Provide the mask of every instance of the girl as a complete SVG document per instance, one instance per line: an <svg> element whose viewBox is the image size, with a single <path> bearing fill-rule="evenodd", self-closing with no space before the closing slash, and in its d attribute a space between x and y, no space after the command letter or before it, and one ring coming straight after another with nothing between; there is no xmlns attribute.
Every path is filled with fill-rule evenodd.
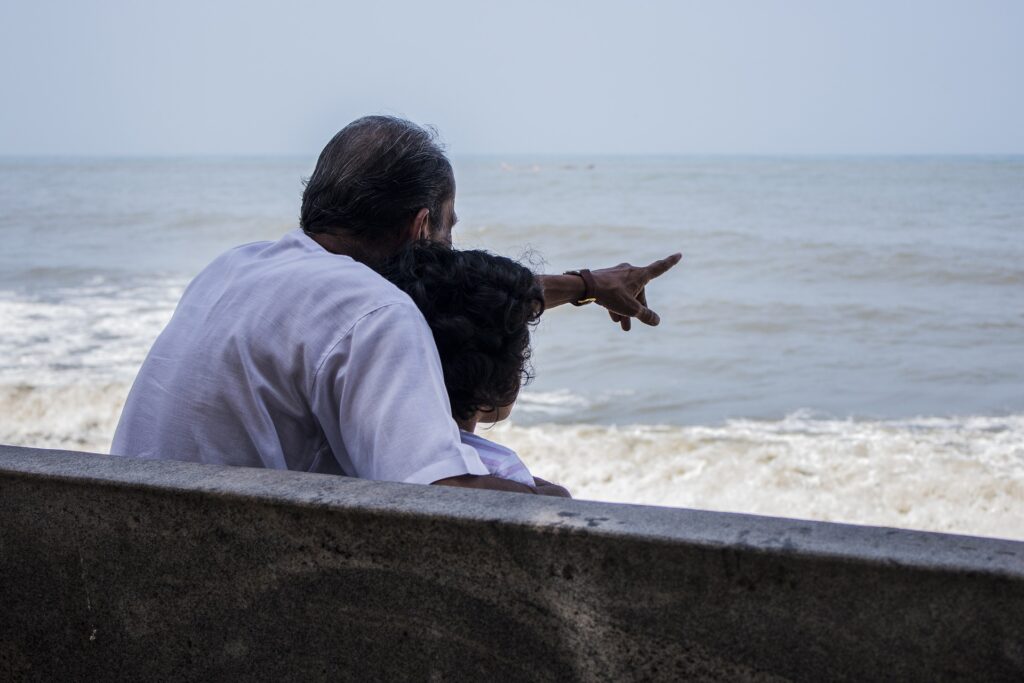
<svg viewBox="0 0 1024 683"><path fill-rule="evenodd" d="M497 422L508 417L522 385L532 378L528 362L530 357L530 329L539 319L544 307L543 292L531 271L513 260L480 251L458 251L434 242L418 242L410 245L379 268L381 274L409 295L422 312L432 331L441 362L453 417L459 426L463 443L473 446L492 475L524 484L535 489L542 480L535 480L514 451L474 433L478 424Z"/></svg>

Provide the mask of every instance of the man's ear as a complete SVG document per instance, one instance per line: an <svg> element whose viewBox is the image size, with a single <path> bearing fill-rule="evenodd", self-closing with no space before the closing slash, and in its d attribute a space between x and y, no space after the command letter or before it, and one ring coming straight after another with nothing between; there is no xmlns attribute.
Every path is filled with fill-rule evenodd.
<svg viewBox="0 0 1024 683"><path fill-rule="evenodd" d="M411 222L407 234L408 241L424 240L429 239L431 232L430 219L430 211L426 208L422 208L417 213Z"/></svg>

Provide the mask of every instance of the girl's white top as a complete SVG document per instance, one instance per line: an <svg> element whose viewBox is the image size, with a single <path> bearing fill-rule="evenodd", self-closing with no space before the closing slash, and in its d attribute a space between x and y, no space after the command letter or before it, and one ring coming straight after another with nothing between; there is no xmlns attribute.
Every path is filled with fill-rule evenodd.
<svg viewBox="0 0 1024 683"><path fill-rule="evenodd" d="M461 439L463 444L473 447L486 467L493 476L514 481L535 488L535 482L529 470L514 451L504 446L472 433L460 430Z"/></svg>

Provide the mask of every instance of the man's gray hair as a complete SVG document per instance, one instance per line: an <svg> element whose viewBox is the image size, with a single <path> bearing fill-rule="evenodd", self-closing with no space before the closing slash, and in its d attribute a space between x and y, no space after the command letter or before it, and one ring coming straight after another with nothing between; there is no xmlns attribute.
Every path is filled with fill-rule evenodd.
<svg viewBox="0 0 1024 683"><path fill-rule="evenodd" d="M400 118L387 116L367 116L352 122L335 135L320 154L315 170L307 182L303 196L300 218L300 226L309 233L347 234L370 242L386 241L397 235L422 208L429 209L432 229L441 227L443 203L454 197L455 187L453 170L438 141L436 132Z"/></svg>

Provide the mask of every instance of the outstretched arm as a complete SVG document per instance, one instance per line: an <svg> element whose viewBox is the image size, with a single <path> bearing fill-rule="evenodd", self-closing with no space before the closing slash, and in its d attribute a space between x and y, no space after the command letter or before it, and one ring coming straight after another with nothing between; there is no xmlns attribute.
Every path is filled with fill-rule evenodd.
<svg viewBox="0 0 1024 683"><path fill-rule="evenodd" d="M560 275L540 275L539 279L544 290L545 306L549 308L580 300L586 295L594 297L596 303L606 308L612 320L620 324L623 330L629 331L633 317L648 325L657 325L660 321L659 316L647 306L645 287L650 281L668 271L681 260L682 255L678 253L644 266L633 266L625 262L614 267L590 271L593 278L594 291L588 292L586 283L581 276L572 274Z"/></svg>

